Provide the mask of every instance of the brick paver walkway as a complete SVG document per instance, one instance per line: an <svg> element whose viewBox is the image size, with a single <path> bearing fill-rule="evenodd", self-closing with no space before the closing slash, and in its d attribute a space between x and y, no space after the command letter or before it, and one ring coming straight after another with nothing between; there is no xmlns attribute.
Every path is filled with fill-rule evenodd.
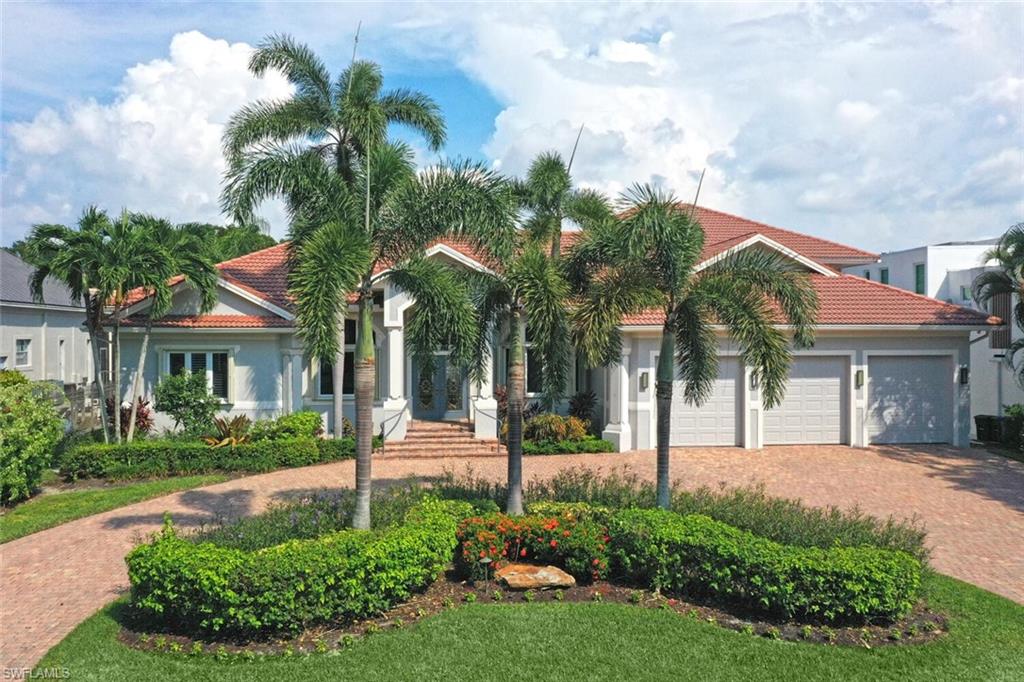
<svg viewBox="0 0 1024 682"><path fill-rule="evenodd" d="M860 450L836 446L786 447L752 451L729 448L687 449L673 452L672 472L688 486L763 482L772 494L801 498L812 505L857 506L874 515L918 516L927 524L936 569L1024 603L1024 465L985 452L934 448L879 448ZM237 479L201 489L178 493L100 514L0 545L0 667L30 666L77 625L127 588L123 557L140 538L159 528L164 510L172 513L178 527L195 526L223 514L253 514L278 497L299 491L352 485L354 466L351 461ZM648 451L613 455L530 457L525 462L526 478L547 477L564 467L579 466L608 470L624 465L650 480L655 476L654 454ZM470 465L475 474L501 480L505 474L505 459L380 460L374 467L375 480L383 482L438 473L447 468L460 473Z"/></svg>

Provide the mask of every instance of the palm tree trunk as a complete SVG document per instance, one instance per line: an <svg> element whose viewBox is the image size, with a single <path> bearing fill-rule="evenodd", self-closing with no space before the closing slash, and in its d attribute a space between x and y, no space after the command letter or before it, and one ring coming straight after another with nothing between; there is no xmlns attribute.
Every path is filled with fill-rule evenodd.
<svg viewBox="0 0 1024 682"><path fill-rule="evenodd" d="M551 254L551 258L554 262L558 262L561 254L561 220L559 217L557 228L552 237Z"/></svg>
<svg viewBox="0 0 1024 682"><path fill-rule="evenodd" d="M334 429L333 437L338 440L344 436L344 397L343 393L345 349L346 342L345 333L345 318L342 318L338 334L338 350L335 356L332 367L333 383L334 390L332 400L332 405ZM349 305L346 300L345 306Z"/></svg>
<svg viewBox="0 0 1024 682"><path fill-rule="evenodd" d="M121 388L120 365L120 323L119 312L115 310L114 321L114 326L112 350L112 372L114 415L114 434L115 442L121 443L122 439L121 434Z"/></svg>
<svg viewBox="0 0 1024 682"><path fill-rule="evenodd" d="M152 317L147 318L146 327L142 341L135 375L132 388L131 397L131 404L130 421L128 426L127 441L132 442L134 437L138 408L146 358L151 334L152 324Z"/></svg>
<svg viewBox="0 0 1024 682"><path fill-rule="evenodd" d="M670 506L670 471L669 473L671 408L675 370L674 352L675 340L674 335L666 322L663 330L656 379L656 401L657 413L656 432L657 454L657 506L667 510Z"/></svg>
<svg viewBox="0 0 1024 682"><path fill-rule="evenodd" d="M523 511L522 478L522 456L523 409L525 385L525 357L523 343L523 319L520 309L513 308L510 319L509 367L507 385L507 408L508 432L507 442L508 464L508 493L506 512L512 515L521 515Z"/></svg>
<svg viewBox="0 0 1024 682"><path fill-rule="evenodd" d="M110 440L108 415L106 407L106 392L105 383L103 379L102 366L99 350L99 335L95 321L88 319L86 324L90 341L90 347L93 358L94 378L99 394L100 415L105 443L109 444ZM85 303L89 312L91 303L87 295Z"/></svg>
<svg viewBox="0 0 1024 682"><path fill-rule="evenodd" d="M375 361L373 339L373 322L372 293L367 289L361 293L359 301L359 314L355 355L356 449L356 505L353 520L353 527L359 529L370 529L371 470L373 426L372 420L375 374Z"/></svg>

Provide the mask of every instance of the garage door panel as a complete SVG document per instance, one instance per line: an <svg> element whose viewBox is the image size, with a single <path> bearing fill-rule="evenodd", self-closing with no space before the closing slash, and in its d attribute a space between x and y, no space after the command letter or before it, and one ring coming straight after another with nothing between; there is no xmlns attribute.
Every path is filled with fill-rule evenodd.
<svg viewBox="0 0 1024 682"><path fill-rule="evenodd" d="M795 356L787 382L785 395L781 404L764 412L764 443L769 444L835 444L849 441L846 427L848 410L848 358L841 356Z"/></svg>
<svg viewBox="0 0 1024 682"><path fill-rule="evenodd" d="M674 446L717 445L739 445L741 441L740 425L741 421L740 406L738 400L738 387L741 379L740 366L738 358L719 358L719 375L714 384L710 398L700 408L687 404L683 397L683 384L679 380L675 383L672 410L670 443Z"/></svg>
<svg viewBox="0 0 1024 682"><path fill-rule="evenodd" d="M878 356L869 358L869 385L868 430L870 443L952 443L953 431L952 359L945 356Z"/></svg>

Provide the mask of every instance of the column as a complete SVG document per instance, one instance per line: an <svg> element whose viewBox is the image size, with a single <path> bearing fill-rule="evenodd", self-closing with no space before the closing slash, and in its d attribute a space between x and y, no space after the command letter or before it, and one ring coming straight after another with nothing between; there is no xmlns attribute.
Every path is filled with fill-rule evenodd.
<svg viewBox="0 0 1024 682"><path fill-rule="evenodd" d="M601 436L615 445L618 452L623 452L632 449L632 434L629 422L629 378L628 373L629 349L624 348L618 361L608 368L609 376L610 419Z"/></svg>
<svg viewBox="0 0 1024 682"><path fill-rule="evenodd" d="M742 368L742 378L743 384L741 388L745 419L743 426L743 448L748 449L758 449L763 447L763 417L764 413L761 392L759 383L755 385L753 378L753 372L751 367L745 364Z"/></svg>
<svg viewBox="0 0 1024 682"><path fill-rule="evenodd" d="M473 404L472 416L474 421L474 433L476 438L483 439L496 439L498 435L498 406L493 394L493 360L496 350L492 342L490 351L485 362L483 379L478 387L476 395L472 398Z"/></svg>
<svg viewBox="0 0 1024 682"><path fill-rule="evenodd" d="M404 345L404 334L400 319L397 325L389 322L386 327L388 360L387 393L383 402L384 435L386 440L399 441L405 439L408 416L408 401L405 395L405 367L406 361Z"/></svg>

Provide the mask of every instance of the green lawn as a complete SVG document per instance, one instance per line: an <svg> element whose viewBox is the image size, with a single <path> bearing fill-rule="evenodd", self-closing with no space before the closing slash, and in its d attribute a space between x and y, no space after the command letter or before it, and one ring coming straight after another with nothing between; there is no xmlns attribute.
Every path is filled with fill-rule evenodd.
<svg viewBox="0 0 1024 682"><path fill-rule="evenodd" d="M107 486L96 489L50 493L27 501L5 512L0 518L0 544L83 517L179 491L222 482L229 477L222 475L198 475Z"/></svg>
<svg viewBox="0 0 1024 682"><path fill-rule="evenodd" d="M119 606L108 607L85 622L44 658L41 667L67 666L73 679L108 680L166 679L227 681L259 679L364 680L531 680L635 679L752 680L925 680L987 680L1024 680L1024 607L945 576L928 577L926 588L931 605L952 617L951 633L932 644L869 650L773 641L730 631L669 612L616 604L562 603L463 606L403 629L375 635L339 653L255 662L219 663L208 657L196 659L131 650L115 640L119 628L111 613Z"/></svg>

